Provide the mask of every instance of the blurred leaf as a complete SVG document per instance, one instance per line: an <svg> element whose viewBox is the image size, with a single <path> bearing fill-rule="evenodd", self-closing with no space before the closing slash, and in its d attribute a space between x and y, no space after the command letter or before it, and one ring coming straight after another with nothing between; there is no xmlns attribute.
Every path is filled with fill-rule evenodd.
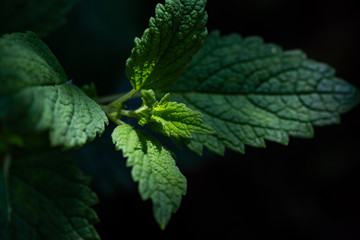
<svg viewBox="0 0 360 240"><path fill-rule="evenodd" d="M96 213L89 207L95 204L98 200L95 194L91 191L87 185L88 181L75 166L74 162L59 152L48 153L22 152L20 151L12 156L8 154L1 159L0 176L0 239L4 240L17 239L62 240L69 239L80 239L95 240L100 239L92 224L99 222Z"/></svg>
<svg viewBox="0 0 360 240"><path fill-rule="evenodd" d="M81 89L87 96L94 100L97 100L98 98L97 90L95 84L93 83L89 84L87 84L82 86Z"/></svg>
<svg viewBox="0 0 360 240"><path fill-rule="evenodd" d="M108 123L108 119L98 104L85 95L81 90L74 85L68 82L65 74L62 68L47 46L33 33L29 32L25 34L16 33L18 34L4 35L0 40L0 81L1 85L0 94L0 118L5 119L8 124L14 127L17 131L32 132L37 132L46 130L50 130L50 141L52 146L62 146L65 148L80 146L93 139L104 131L104 124Z"/></svg>

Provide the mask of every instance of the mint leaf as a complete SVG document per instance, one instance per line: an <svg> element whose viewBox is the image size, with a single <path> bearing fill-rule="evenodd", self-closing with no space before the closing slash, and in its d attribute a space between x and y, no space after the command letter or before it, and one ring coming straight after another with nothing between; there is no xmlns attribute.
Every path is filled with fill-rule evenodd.
<svg viewBox="0 0 360 240"><path fill-rule="evenodd" d="M17 32L32 31L40 35L45 35L62 24L66 22L65 16L71 9L77 0L40 0L34 1L12 0L2 0L0 3L0 34Z"/></svg>
<svg viewBox="0 0 360 240"><path fill-rule="evenodd" d="M224 154L225 147L243 153L245 144L256 147L264 147L266 139L288 145L289 136L309 138L313 136L313 126L320 126L338 123L340 119L340 114L346 112L359 102L360 96L358 90L343 80L335 77L335 71L327 65L307 59L305 54L300 51L283 51L279 46L272 44L264 44L260 38L256 37L242 38L237 34L221 37L218 32L214 32L207 39L203 49L195 56L188 69L172 88L173 96L177 101L186 103L190 108L203 113L205 122L209 123L217 133L211 136L195 135L190 140L189 147L200 154L204 145L218 154Z"/></svg>
<svg viewBox="0 0 360 240"><path fill-rule="evenodd" d="M200 112L194 111L189 108L184 104L175 102L169 102L170 98L170 94L166 94L159 102L155 102L155 93L151 90L143 90L142 93L146 95L143 98L143 106L139 109L141 109L138 114L143 117L139 121L140 126L141 125L149 124L153 130L159 132L168 137L183 138L192 138L191 133L208 134L213 134L214 130L202 120L202 115Z"/></svg>
<svg viewBox="0 0 360 240"><path fill-rule="evenodd" d="M20 151L13 156L7 155L1 157L0 176L0 239L8 240L13 239L37 239L42 240L59 239L80 239L93 240L100 239L92 224L98 222L97 214L89 207L98 202L96 195L89 188L87 184L88 181L75 166L74 161L70 160L59 152L42 154L31 152L26 152Z"/></svg>
<svg viewBox="0 0 360 240"><path fill-rule="evenodd" d="M155 18L151 18L149 22L149 28L146 29L141 39L135 38L135 45L126 64L126 73L134 89L152 89L156 90L170 87L175 80L180 76L185 69L195 53L200 49L207 34L205 26L207 21L207 14L204 9L206 4L206 0L166 0L165 5L157 4L155 12Z"/></svg>
<svg viewBox="0 0 360 240"><path fill-rule="evenodd" d="M152 116L153 112L153 108L156 103L157 103L156 96L153 90L149 89L151 90L143 90L141 91L142 97L142 106L137 110L136 111L136 117L140 118L138 123L143 126L144 125L147 123L148 123Z"/></svg>
<svg viewBox="0 0 360 240"><path fill-rule="evenodd" d="M181 196L185 195L187 186L186 178L184 177L176 166L172 153L163 147L161 143L149 134L140 130L134 130L130 125L121 125L116 128L112 134L112 138L117 150L122 150L124 158L127 158L127 166L132 167L132 176L135 182L139 182L139 191L140 195L143 200L152 199L154 216L161 228L164 229L170 219L172 213L175 213L179 207L181 202Z"/></svg>
<svg viewBox="0 0 360 240"><path fill-rule="evenodd" d="M4 35L0 40L0 82L1 86L0 93L0 118L5 119L6 123L20 132L35 132L49 130L51 146L62 146L65 148L70 148L76 146L80 146L93 139L104 131L104 123L109 123L105 114L97 104L83 93L79 88L67 81L66 75L56 59L48 48L35 34L29 32L26 34L18 34Z"/></svg>

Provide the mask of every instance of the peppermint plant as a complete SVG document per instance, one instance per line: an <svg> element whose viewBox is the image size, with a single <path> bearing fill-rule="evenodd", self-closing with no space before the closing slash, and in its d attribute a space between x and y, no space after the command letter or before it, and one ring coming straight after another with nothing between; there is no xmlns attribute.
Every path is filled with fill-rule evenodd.
<svg viewBox="0 0 360 240"><path fill-rule="evenodd" d="M89 178L82 174L68 155L67 150L81 147L103 133L110 120L116 125L111 136L116 150L121 151L134 181L138 183L138 191L143 200L152 199L154 217L161 229L165 229L172 215L179 209L182 197L186 194L187 180L176 165L177 157L154 136L155 131L179 145L184 145L201 156L205 147L216 154L224 155L227 148L240 153L245 153L245 145L256 147L265 147L265 140L287 145L290 137L312 138L314 133L314 127L339 123L341 114L347 112L359 102L360 94L356 88L335 75L335 70L327 65L307 58L302 51L285 51L277 45L264 43L260 37L242 37L238 34L223 36L217 31L208 34L206 24L208 16L205 10L206 0L168 0L156 6L155 12L141 38L135 38L134 47L126 63L126 74L133 88L127 94L97 98L92 84L80 88L70 81L57 59L39 36L43 36L61 23L74 1L44 0L44 5L31 12L32 1L22 6L21 11L29 13L25 23L13 18L11 5L16 6L21 1L4 1L9 4L0 7L4 13L0 18L8 18L12 21L0 21L0 147L1 162L0 183L0 239L100 239L93 226L99 219L91 207L98 199L88 186ZM140 97L143 105L136 109L129 109L125 103L130 99ZM43 22L37 20L55 9L61 9ZM128 125L128 118L137 118L138 126Z"/></svg>

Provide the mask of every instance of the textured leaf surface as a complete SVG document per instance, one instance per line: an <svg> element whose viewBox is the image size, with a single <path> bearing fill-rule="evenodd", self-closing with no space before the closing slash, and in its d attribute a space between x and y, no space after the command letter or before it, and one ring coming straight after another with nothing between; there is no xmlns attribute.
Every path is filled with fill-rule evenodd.
<svg viewBox="0 0 360 240"><path fill-rule="evenodd" d="M185 195L187 186L186 178L184 177L176 166L171 152L164 148L160 142L144 131L132 129L130 125L121 125L114 130L112 137L117 150L123 151L123 156L127 158L127 166L132 167L132 176L135 182L139 182L139 192L143 200L152 199L154 216L161 228L164 229L170 218L172 213L175 213L179 207L181 202L181 196Z"/></svg>
<svg viewBox="0 0 360 240"><path fill-rule="evenodd" d="M145 112L144 117L140 119L139 124L143 125L148 123L152 129L165 135L165 136L178 138L193 138L191 133L208 134L213 134L214 130L207 124L202 120L202 115L200 112L194 111L189 108L184 104L175 102L169 102L170 98L170 94L165 95L159 102L154 102L154 98L155 94L153 93L148 95L153 97L146 99L148 98L143 97L143 107ZM151 90L145 90L148 91L153 91ZM149 109L151 110L149 113Z"/></svg>
<svg viewBox="0 0 360 240"><path fill-rule="evenodd" d="M169 87L181 74L185 69L195 53L200 49L207 34L205 26L207 19L207 15L204 9L207 0L166 0L165 5L157 4L155 12L155 18L151 18L149 22L149 27L144 33L141 39L135 38L135 45L126 64L126 72L134 89L161 89Z"/></svg>
<svg viewBox="0 0 360 240"><path fill-rule="evenodd" d="M80 239L89 240L95 240L100 239L92 224L99 222L96 213L89 207L97 202L97 196L87 187L87 180L77 169L74 162L66 158L60 153L30 155L22 153L23 157L19 156L6 156L1 160L0 183L0 239L5 240L21 240L25 239L52 240L76 240Z"/></svg>
<svg viewBox="0 0 360 240"><path fill-rule="evenodd" d="M108 122L107 117L98 105L73 84L69 83L63 70L56 59L46 45L32 33L18 34L4 35L0 40L0 82L1 86L0 93L0 118L5 118L9 125L13 125L19 131L37 131L50 130L50 141L53 146L62 146L66 148L70 148L76 146L80 146L93 139L104 131L104 123Z"/></svg>
<svg viewBox="0 0 360 240"><path fill-rule="evenodd" d="M188 146L200 154L204 145L216 153L223 154L226 147L239 152L244 152L244 144L259 147L265 147L265 139L285 144L289 142L289 136L309 138L313 136L313 126L320 126L337 123L341 120L339 114L347 111L359 102L359 93L356 88L335 76L335 71L327 65L307 59L305 54L300 51L283 51L279 46L272 44L264 44L260 38L256 37L242 38L237 34L222 37L216 32L209 36L203 48L194 58L187 71L175 84L172 89L172 97L178 101L186 103L189 107L203 113L205 122L209 123L217 133L211 136L194 135Z"/></svg>
<svg viewBox="0 0 360 240"><path fill-rule="evenodd" d="M36 34L44 35L60 25L66 22L65 16L69 11L77 0L38 0L34 1L26 0L0 0L0 34L17 32L32 31L38 33Z"/></svg>

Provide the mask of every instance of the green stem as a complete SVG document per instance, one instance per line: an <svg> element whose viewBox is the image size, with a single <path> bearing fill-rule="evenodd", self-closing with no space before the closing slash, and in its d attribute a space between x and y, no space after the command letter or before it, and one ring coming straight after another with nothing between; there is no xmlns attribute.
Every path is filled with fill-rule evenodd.
<svg viewBox="0 0 360 240"><path fill-rule="evenodd" d="M96 102L100 104L104 104L107 103L112 102L119 99L120 98L121 98L127 94L128 93L118 93L120 94L116 94L104 96L97 99ZM141 93L138 91L131 96L133 97L141 97Z"/></svg>
<svg viewBox="0 0 360 240"><path fill-rule="evenodd" d="M138 90L132 89L132 90L119 98L107 105L110 107L115 107L120 105L124 102L131 98L137 91L138 93Z"/></svg>
<svg viewBox="0 0 360 240"><path fill-rule="evenodd" d="M116 122L114 123L119 124L121 122L119 118L118 120L118 109L113 107L111 107L108 105L100 105L100 106L105 113L111 121Z"/></svg>
<svg viewBox="0 0 360 240"><path fill-rule="evenodd" d="M121 115L124 116L136 118L139 118L136 112L137 111L128 110L124 110L123 107L123 103L131 98L131 97L139 95L140 97L138 90L132 89L131 91L119 97L119 95L115 95L102 98L102 99L98 100L98 103L103 102L107 102L116 98L117 99L107 105L100 105L103 111L105 112L109 119L119 125L126 124L119 119L121 119Z"/></svg>
<svg viewBox="0 0 360 240"><path fill-rule="evenodd" d="M121 115L131 117L136 117L130 113L134 112L132 111L126 110L122 110L118 108L112 107L111 107L108 105L100 105L103 111L105 112L109 119L119 125L127 124L121 120Z"/></svg>
<svg viewBox="0 0 360 240"><path fill-rule="evenodd" d="M139 118L139 116L138 116L136 111L130 110L121 110L120 113L121 115L134 118Z"/></svg>
<svg viewBox="0 0 360 240"><path fill-rule="evenodd" d="M124 95L124 93L120 93L122 94L117 94L105 96L101 97L96 100L97 103L102 104L108 103L116 100Z"/></svg>

